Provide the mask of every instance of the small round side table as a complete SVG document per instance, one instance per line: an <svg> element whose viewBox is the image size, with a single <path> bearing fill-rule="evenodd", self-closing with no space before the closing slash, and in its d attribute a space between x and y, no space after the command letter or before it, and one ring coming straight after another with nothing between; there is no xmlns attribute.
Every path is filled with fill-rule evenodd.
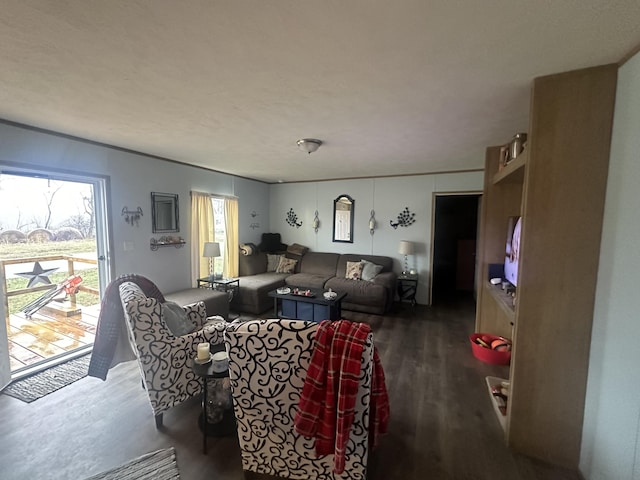
<svg viewBox="0 0 640 480"><path fill-rule="evenodd" d="M230 436L236 431L236 425L228 380L229 374L228 369L221 371L215 369L212 361L205 364L197 364L194 359L192 366L192 370L196 376L202 378L203 385L202 404L202 411L197 422L203 434L203 453L207 454L207 436ZM211 345L211 354L224 350L224 344ZM214 393L214 398L210 400L210 388ZM219 417L215 421L211 421L211 417Z"/></svg>

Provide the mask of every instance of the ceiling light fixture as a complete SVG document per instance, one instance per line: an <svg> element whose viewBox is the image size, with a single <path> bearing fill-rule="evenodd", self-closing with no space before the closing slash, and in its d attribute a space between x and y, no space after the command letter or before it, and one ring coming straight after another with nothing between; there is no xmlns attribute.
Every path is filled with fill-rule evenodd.
<svg viewBox="0 0 640 480"><path fill-rule="evenodd" d="M309 154L316 151L320 146L323 142L317 139L312 139L306 138L308 139L303 139L296 141L299 148Z"/></svg>

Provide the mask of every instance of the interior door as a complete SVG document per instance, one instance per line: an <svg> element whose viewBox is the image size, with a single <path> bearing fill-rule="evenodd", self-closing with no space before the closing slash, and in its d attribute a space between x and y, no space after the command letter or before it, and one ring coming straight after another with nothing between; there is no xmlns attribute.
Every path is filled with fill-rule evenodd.
<svg viewBox="0 0 640 480"><path fill-rule="evenodd" d="M3 209L0 213L0 225L4 225L4 230L12 229L18 232L25 231L34 227L26 226L31 215L44 215L48 218L60 211L57 215L65 215L70 219L57 222L68 230L69 222L76 221L75 214L80 206L85 209L85 214L90 220L81 233L95 237L95 252L86 252L96 256L97 264L97 287L100 299L110 281L113 269L109 253L109 237L107 202L108 178L96 176L43 171L16 167L6 168L0 163L0 194L2 198ZM6 310L8 302L2 287L0 291L0 318L4 321L0 321L0 390L11 380L13 363L13 370L23 368L16 359L10 357L11 348L7 327L10 312ZM43 183L63 187L55 192L60 195L55 202L49 201L44 209L38 203L45 192L41 191ZM81 201L66 199L65 187L70 191L86 192ZM23 267L24 265L6 265L8 272L9 267ZM27 234L27 239L22 241L27 243L31 241ZM21 211L16 221L16 210ZM82 228L79 222L75 230ZM6 278L0 278L4 286ZM56 226L56 219L50 224ZM5 277L11 277L10 272ZM17 272L25 270L20 268Z"/></svg>
<svg viewBox="0 0 640 480"><path fill-rule="evenodd" d="M431 262L430 295L431 303L454 300L458 297L459 292L473 292L475 281L475 249L477 234L479 193L471 192L454 192L450 193L433 193L432 257Z"/></svg>

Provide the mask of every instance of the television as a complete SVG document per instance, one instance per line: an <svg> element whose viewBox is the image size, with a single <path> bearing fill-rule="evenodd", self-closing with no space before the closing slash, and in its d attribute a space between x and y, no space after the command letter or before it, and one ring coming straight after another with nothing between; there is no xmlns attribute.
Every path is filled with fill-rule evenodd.
<svg viewBox="0 0 640 480"><path fill-rule="evenodd" d="M507 237L505 253L504 272L504 279L517 287L518 269L520 249L521 223L521 217L517 216L513 217L509 217L507 233Z"/></svg>

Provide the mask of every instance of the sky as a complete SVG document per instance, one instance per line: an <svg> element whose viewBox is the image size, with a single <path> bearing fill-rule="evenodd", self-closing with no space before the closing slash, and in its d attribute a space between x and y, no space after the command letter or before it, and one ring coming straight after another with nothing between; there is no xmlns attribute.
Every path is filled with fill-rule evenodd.
<svg viewBox="0 0 640 480"><path fill-rule="evenodd" d="M38 218L42 227L47 211L47 204L46 195L62 186L55 195L52 205L52 215L51 228L55 228L63 221L71 216L83 213L82 195L89 195L91 191L91 185L72 182L65 182L56 180L0 174L0 230L17 229L18 218L22 224L30 223L28 227L22 229L25 233L36 227L35 223L31 223L33 219Z"/></svg>

